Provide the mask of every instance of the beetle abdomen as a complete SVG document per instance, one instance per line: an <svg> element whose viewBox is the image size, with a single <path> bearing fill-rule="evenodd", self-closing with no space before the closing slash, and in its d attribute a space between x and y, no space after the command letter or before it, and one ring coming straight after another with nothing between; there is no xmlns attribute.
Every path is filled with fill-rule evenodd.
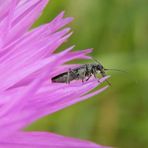
<svg viewBox="0 0 148 148"><path fill-rule="evenodd" d="M58 83L63 83L70 82L70 81L74 80L74 76L73 78L71 74L70 73L68 77L68 72L66 72L61 74L60 74L56 76L51 79L53 81L51 82Z"/></svg>

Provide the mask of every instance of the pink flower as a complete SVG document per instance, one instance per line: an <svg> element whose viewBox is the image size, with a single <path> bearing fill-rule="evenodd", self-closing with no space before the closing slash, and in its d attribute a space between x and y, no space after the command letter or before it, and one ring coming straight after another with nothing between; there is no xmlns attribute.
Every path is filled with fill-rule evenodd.
<svg viewBox="0 0 148 148"><path fill-rule="evenodd" d="M69 28L61 29L67 24L72 21L72 18L63 18L64 13L59 14L54 20L37 28L29 30L33 23L38 18L48 1L49 0L6 0L4 1L0 0L0 74L1 72L0 81L0 132L1 130L0 139L0 147L22 147L30 147L41 148L45 147L56 148L101 148L105 147L93 143L72 138L65 137L46 132L26 132L22 130L27 125L44 116L55 112L66 107L88 98L101 92L108 87L104 87L92 93L85 94L97 86L98 82L93 79L84 84L78 81L71 84L54 84L49 81L52 77L54 75L65 70L69 67L76 66L74 65L61 65L70 60L80 58L90 58L87 54L91 52L91 49L80 51L71 51L73 46L59 53L55 54L53 52L64 42L70 37L71 33ZM102 82L107 78L104 78L99 81Z"/></svg>

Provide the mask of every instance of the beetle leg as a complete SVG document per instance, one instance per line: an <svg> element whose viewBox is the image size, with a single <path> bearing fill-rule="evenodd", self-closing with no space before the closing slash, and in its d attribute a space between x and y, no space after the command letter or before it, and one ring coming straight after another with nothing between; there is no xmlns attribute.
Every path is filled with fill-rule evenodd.
<svg viewBox="0 0 148 148"><path fill-rule="evenodd" d="M95 70L93 69L92 68L92 72L95 78L95 80L96 78L99 83L100 83L99 79L97 79L96 74L97 74Z"/></svg>
<svg viewBox="0 0 148 148"><path fill-rule="evenodd" d="M99 83L101 83L99 79L96 77L96 73L94 73L94 77L96 78Z"/></svg>
<svg viewBox="0 0 148 148"><path fill-rule="evenodd" d="M81 78L82 80L82 84L84 82L85 76L85 72L84 72Z"/></svg>
<svg viewBox="0 0 148 148"><path fill-rule="evenodd" d="M93 74L96 79L97 79L96 75L96 71L93 70Z"/></svg>
<svg viewBox="0 0 148 148"><path fill-rule="evenodd" d="M87 65L85 65L85 71L83 73L81 79L82 77L82 83L83 83L86 76L86 74L88 70Z"/></svg>
<svg viewBox="0 0 148 148"><path fill-rule="evenodd" d="M70 79L69 81L71 69L68 70L67 78L67 82L65 83L70 84Z"/></svg>
<svg viewBox="0 0 148 148"><path fill-rule="evenodd" d="M91 76L90 74L86 80L87 81L91 78L92 74Z"/></svg>

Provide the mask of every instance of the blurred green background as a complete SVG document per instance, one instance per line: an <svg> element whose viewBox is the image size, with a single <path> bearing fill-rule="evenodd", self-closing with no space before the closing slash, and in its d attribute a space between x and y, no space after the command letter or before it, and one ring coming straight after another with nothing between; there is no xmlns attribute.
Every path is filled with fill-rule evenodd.
<svg viewBox="0 0 148 148"><path fill-rule="evenodd" d="M40 120L29 127L28 130L37 130L50 131L67 136L75 137L90 140L99 144L110 145L122 148L148 148L148 96L147 98L148 90L148 70L147 66L148 62L148 0L91 0L51 0L40 19L35 24L35 26L48 22L64 9L67 16L71 16L75 18L73 22L68 26L71 26L74 33L67 43L62 47L67 47L74 44L76 45L76 49L84 49L92 47L95 49L92 55L100 60L106 68L115 68L125 70L128 72L124 73L110 71L108 74L111 75L110 81L112 85L109 89L95 97L84 102L79 103Z"/></svg>

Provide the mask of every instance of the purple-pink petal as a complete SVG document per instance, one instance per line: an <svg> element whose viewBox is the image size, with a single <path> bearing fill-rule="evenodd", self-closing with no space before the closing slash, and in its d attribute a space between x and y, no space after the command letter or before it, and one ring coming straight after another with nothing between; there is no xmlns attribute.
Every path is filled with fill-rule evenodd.
<svg viewBox="0 0 148 148"><path fill-rule="evenodd" d="M52 134L54 133L40 132L15 132L13 135L13 136L5 138L4 140L0 141L0 144L1 142L3 146L10 146L10 145L14 147L16 146L27 147L32 147L39 148L43 147L54 148L110 148L105 146L95 144L90 142L74 138L65 137L60 135Z"/></svg>
<svg viewBox="0 0 148 148"><path fill-rule="evenodd" d="M62 12L49 23L45 24L34 29L30 29L35 20L40 16L43 9L49 0L6 0L4 1L0 0L0 71L1 75L0 80L0 120L1 118L0 127L0 147L31 147L40 148L40 147L63 148L107 148L90 142L57 135L45 132L23 132L22 129L36 120L42 117L53 113L71 105L89 98L105 90L107 86L98 89L97 91L91 92L96 86L105 81L108 77L103 78L98 81L93 78L83 84L81 81L75 81L70 84L55 84L51 82L52 77L69 69L79 65L73 64L75 65L65 64L65 62L76 59L90 59L89 53L92 52L92 49L88 49L80 51L71 51L75 47L72 46L59 53L54 53L56 49L70 37L72 33L70 28L62 28L67 24L72 21L73 18L64 18L64 12Z"/></svg>
<svg viewBox="0 0 148 148"><path fill-rule="evenodd" d="M7 129L9 129L9 132L14 129L19 129L36 120L39 118L57 111L71 105L88 98L99 93L105 89L107 88L105 87L87 95L84 94L94 88L95 88L98 82L96 82L92 81L84 85L76 84L72 85L64 89L67 92L63 93L63 86L57 90L53 90L53 93L50 92L50 88L49 86L49 91L43 93L39 92L41 93L35 97L29 98L28 99L30 100L26 100L26 98L23 98L22 97L22 101L23 102L19 105L22 106L22 110L17 112L16 111L14 111L19 109L15 108L14 107L15 110L12 110L7 116L8 117L14 116L12 117L14 118L10 121L5 120L5 117L1 118L2 122L3 121L0 125L1 126L7 125ZM23 100L25 99L25 100L26 103L22 103L24 102ZM4 132L3 135L1 136L4 136ZM53 88L56 89L56 88L57 87Z"/></svg>
<svg viewBox="0 0 148 148"><path fill-rule="evenodd" d="M15 17L15 13L14 16L14 20L12 22L12 26L10 30L8 31L9 33L9 37L8 35L6 39L5 40L5 44L9 44L10 42L14 41L14 39L19 37L23 35L31 26L34 22L39 16L41 13L41 12L45 6L47 4L48 0L33 0L27 3L33 3L32 5L27 8L29 9L27 9L23 12L21 11L19 15ZM23 8L22 10L24 10Z"/></svg>

